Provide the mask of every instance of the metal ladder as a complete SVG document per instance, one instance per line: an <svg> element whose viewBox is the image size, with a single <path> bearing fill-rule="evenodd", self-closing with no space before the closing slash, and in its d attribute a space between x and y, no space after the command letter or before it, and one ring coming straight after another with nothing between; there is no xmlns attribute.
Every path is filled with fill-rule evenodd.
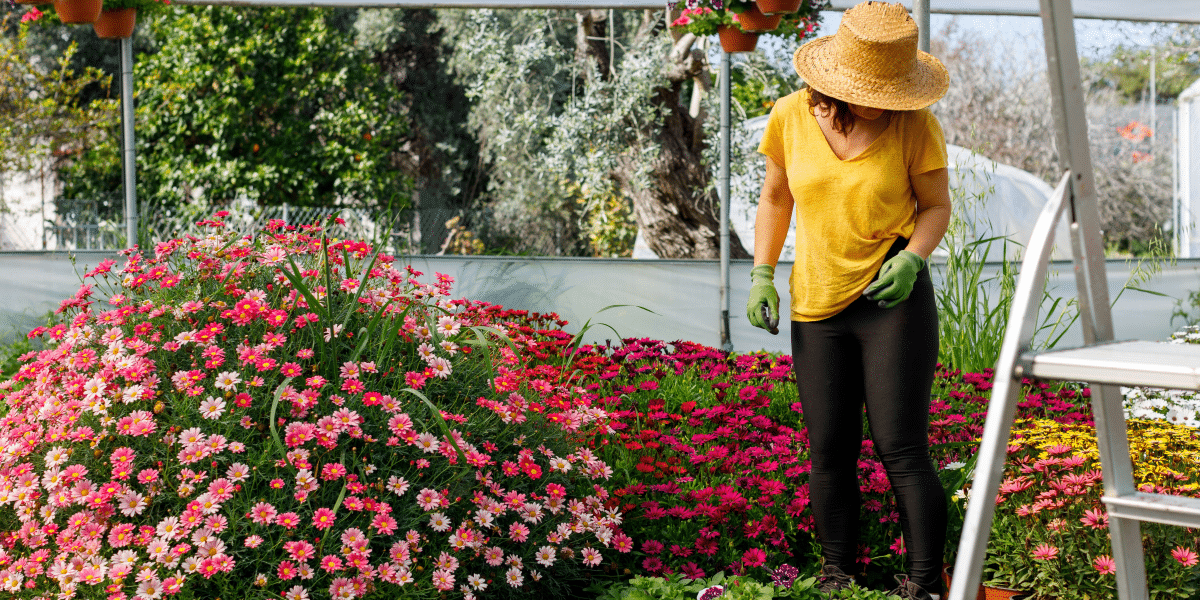
<svg viewBox="0 0 1200 600"><path fill-rule="evenodd" d="M979 584L1015 410L1020 399L1022 378L1033 377L1091 383L1091 396L1103 476L1103 501L1109 517L1118 595L1121 600L1146 600L1148 593L1139 522L1146 521L1200 528L1200 499L1138 492L1133 478L1120 385L1200 390L1200 345L1139 341L1114 341L1097 202L1090 155L1070 0L1040 0L1056 126L1056 141L1060 158L1068 169L1035 225L1022 265L1001 350L957 558L948 600L975 600ZM1084 346L1078 348L1037 353L1029 352L1054 237L1054 226L1065 211L1070 233Z"/></svg>

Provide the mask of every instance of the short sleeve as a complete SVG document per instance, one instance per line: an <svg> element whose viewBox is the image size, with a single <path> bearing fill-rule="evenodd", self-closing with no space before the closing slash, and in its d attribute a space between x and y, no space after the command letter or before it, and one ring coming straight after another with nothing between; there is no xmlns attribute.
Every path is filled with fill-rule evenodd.
<svg viewBox="0 0 1200 600"><path fill-rule="evenodd" d="M784 105L789 104L782 99L774 104L768 118L768 122L758 149L758 152L771 158L778 165L785 165L785 158L783 134L784 128Z"/></svg>
<svg viewBox="0 0 1200 600"><path fill-rule="evenodd" d="M909 168L910 175L917 175L942 168L946 168L948 164L947 151L944 132L935 116L927 108L914 112L909 131L905 134L905 155Z"/></svg>

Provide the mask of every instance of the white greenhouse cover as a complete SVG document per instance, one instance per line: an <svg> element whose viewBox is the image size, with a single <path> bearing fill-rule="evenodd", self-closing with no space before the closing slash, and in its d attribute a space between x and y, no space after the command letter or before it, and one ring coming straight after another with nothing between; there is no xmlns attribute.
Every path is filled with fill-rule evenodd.
<svg viewBox="0 0 1200 600"><path fill-rule="evenodd" d="M988 261L1002 261L1002 251L1010 261L1018 259L1040 212L1053 192L1052 187L1033 174L1014 167L996 162L962 147L950 145L948 149L950 180L955 214L963 224L957 244L996 237L1007 237L1021 246L1009 245L1006 252L1002 242L979 246L978 258ZM754 181L761 182L761 177L753 173L740 177L732 188L730 210L730 223L748 252L753 253L754 226L756 199ZM761 164L764 158L755 152L769 117L762 116L745 121L741 144L748 160ZM1060 222L1056 237L1057 243L1052 258L1058 260L1071 260L1066 220ZM793 219L780 260L786 262L794 260L795 223ZM640 233L632 257L648 259L658 258L642 240ZM934 257L947 257L947 245L945 241L935 252Z"/></svg>

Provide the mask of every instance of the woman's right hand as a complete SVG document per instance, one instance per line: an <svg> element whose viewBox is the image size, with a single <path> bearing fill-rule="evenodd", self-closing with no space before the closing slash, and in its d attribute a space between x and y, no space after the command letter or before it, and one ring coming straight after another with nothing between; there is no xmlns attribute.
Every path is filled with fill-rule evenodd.
<svg viewBox="0 0 1200 600"><path fill-rule="evenodd" d="M747 305L747 316L752 325L769 331L773 334L778 334L779 310L779 296L773 283L774 267L769 264L758 264L751 271L751 284ZM762 310L765 304L766 310Z"/></svg>

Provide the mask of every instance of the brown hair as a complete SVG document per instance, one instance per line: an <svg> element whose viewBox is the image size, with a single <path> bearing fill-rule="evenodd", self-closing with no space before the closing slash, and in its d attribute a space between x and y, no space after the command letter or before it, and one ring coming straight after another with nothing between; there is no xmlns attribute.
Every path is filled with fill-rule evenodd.
<svg viewBox="0 0 1200 600"><path fill-rule="evenodd" d="M832 111L831 124L834 131L843 135L847 134L853 129L855 122L855 117L849 109L848 102L828 96L809 86L809 97L808 102L811 114L815 115L815 108L820 107L823 112Z"/></svg>

